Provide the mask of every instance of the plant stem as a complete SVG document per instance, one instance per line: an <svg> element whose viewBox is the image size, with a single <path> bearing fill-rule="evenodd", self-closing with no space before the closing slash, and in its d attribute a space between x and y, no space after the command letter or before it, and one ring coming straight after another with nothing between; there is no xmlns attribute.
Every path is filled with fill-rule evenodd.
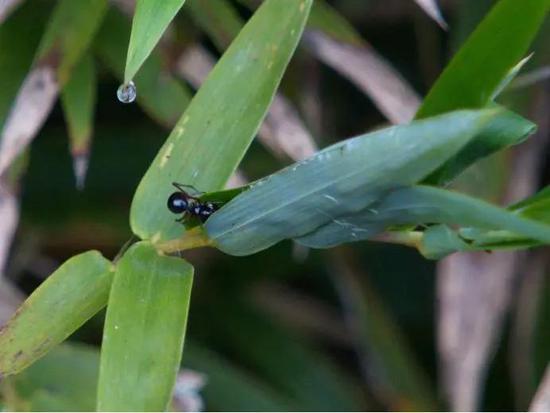
<svg viewBox="0 0 550 413"><path fill-rule="evenodd" d="M212 246L213 242L206 234L201 227L196 227L185 232L183 237L179 239L170 240L156 244L157 249L165 253L169 253L207 246Z"/></svg>
<svg viewBox="0 0 550 413"><path fill-rule="evenodd" d="M391 243L404 245L416 248L418 249L422 241L423 233L419 231L396 231L392 232L385 232L376 236L371 240L375 241Z"/></svg>

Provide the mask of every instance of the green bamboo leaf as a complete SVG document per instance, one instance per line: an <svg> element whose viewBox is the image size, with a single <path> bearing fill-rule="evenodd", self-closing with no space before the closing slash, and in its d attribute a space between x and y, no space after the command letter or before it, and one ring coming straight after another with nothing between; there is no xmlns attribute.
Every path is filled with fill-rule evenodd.
<svg viewBox="0 0 550 413"><path fill-rule="evenodd" d="M544 18L550 7L550 0L500 0L493 8L457 53L430 90L416 116L418 118L432 116L453 110L467 108L481 108L487 105L502 82L510 71L525 55Z"/></svg>
<svg viewBox="0 0 550 413"><path fill-rule="evenodd" d="M548 186L536 194L520 202L509 207L510 210L524 217L539 221L550 225L550 186Z"/></svg>
<svg viewBox="0 0 550 413"><path fill-rule="evenodd" d="M278 93L274 98L267 114L258 133L258 137L261 143L278 157L285 155L295 160L300 160L316 151L317 145L301 120L296 109L288 99ZM219 51L223 52L244 26L244 21L229 1L225 0L191 0L188 5L195 22L206 32L216 45ZM182 75L188 79L195 85L202 82L213 65L206 51L196 46L186 53L181 65ZM191 63L196 59L205 61L204 67L199 70L197 65Z"/></svg>
<svg viewBox="0 0 550 413"><path fill-rule="evenodd" d="M302 32L312 0L290 1L266 0L243 29L212 71L158 154L140 183L133 200L130 219L133 232L142 238L149 238L155 241L172 239L181 235L183 228L174 221L174 217L165 207L166 201L172 190L171 183L175 181L193 185L203 191L220 190L236 168L258 129Z"/></svg>
<svg viewBox="0 0 550 413"><path fill-rule="evenodd" d="M41 357L75 331L85 322L106 305L113 274L110 262L104 258L96 251L90 251L71 258L60 267L30 295L0 333L0 374L5 375L17 373Z"/></svg>
<svg viewBox="0 0 550 413"><path fill-rule="evenodd" d="M470 248L479 249L518 248L526 248L544 244L540 241L505 230L485 230L477 228L461 228L459 232L461 236L467 239L471 242ZM518 216L539 222L543 224L550 225L550 187L547 187L538 193L518 203L508 207L509 211Z"/></svg>
<svg viewBox="0 0 550 413"><path fill-rule="evenodd" d="M346 242L350 242L370 238L376 233L395 225L427 224L435 223L468 227L474 227L480 230L503 230L544 243L550 243L550 225L546 225L533 220L521 217L505 209L490 204L484 201L455 192L428 186L414 186L406 188L394 190L366 210L354 215L340 217L336 222L332 222L296 240L305 245L317 248L326 248Z"/></svg>
<svg viewBox="0 0 550 413"><path fill-rule="evenodd" d="M4 22L0 26L0 131L2 131L6 118L22 83L31 66L41 35L49 14L44 2L33 3L27 2L19 8Z"/></svg>
<svg viewBox="0 0 550 413"><path fill-rule="evenodd" d="M314 156L259 181L219 210L206 223L206 231L218 249L233 255L247 255L264 249L284 239L301 237L324 225L338 221L339 217L351 215L367 208L390 190L418 182L456 153L491 120L499 114L493 110L459 111L406 125L391 127L344 141L325 149Z"/></svg>
<svg viewBox="0 0 550 413"><path fill-rule="evenodd" d="M322 31L332 38L341 42L356 46L365 46L365 41L361 35L347 19L340 14L336 9L332 7L323 0L318 0L313 2L307 24L307 29L315 31ZM239 0L239 2L252 9L256 8L259 0Z"/></svg>
<svg viewBox="0 0 550 413"><path fill-rule="evenodd" d="M489 122L483 130L467 145L456 155L439 168L423 182L427 184L438 185L446 185L468 167L477 161L501 150L511 146L519 144L525 140L536 131L536 125L526 119L515 113L501 108L503 111L501 115Z"/></svg>
<svg viewBox="0 0 550 413"><path fill-rule="evenodd" d="M69 138L71 154L73 158L73 164L77 187L82 190L88 163L89 151L91 144L96 93L97 82L94 63L93 59L91 55L85 55L76 66L69 80L62 90L61 101L69 131Z"/></svg>
<svg viewBox="0 0 550 413"><path fill-rule="evenodd" d="M153 51L144 63L141 69L134 79L135 84L138 91L137 102L147 114L164 126L172 128L191 99L191 92L181 83L162 67L164 67L160 54ZM131 27L130 21L121 13L111 7L105 17L104 22L95 38L94 48L98 56L121 82L124 78L124 62L123 58L129 39Z"/></svg>
<svg viewBox="0 0 550 413"><path fill-rule="evenodd" d="M152 51L166 29L179 10L184 5L185 0L137 0L135 12L133 19L130 39L128 47L124 77L125 84L131 81L140 68Z"/></svg>
<svg viewBox="0 0 550 413"><path fill-rule="evenodd" d="M480 108L490 104L506 84L511 81L526 60L522 59L543 21L550 7L550 0L530 0L519 3L513 0L502 0L497 3L457 53L429 92L417 114L417 118L431 116L451 110L467 108ZM447 183L461 172L474 161L520 141L530 133L528 125L522 126L519 120L510 117L510 129L488 130L462 150L457 159L453 158L432 176L427 179L424 183L440 185Z"/></svg>
<svg viewBox="0 0 550 413"><path fill-rule="evenodd" d="M516 77L525 65L532 59L533 53L532 53L523 59L513 67L509 71L502 80L501 82L494 92L490 100L495 100L498 96L504 92L505 90Z"/></svg>
<svg viewBox="0 0 550 413"><path fill-rule="evenodd" d="M3 383L3 398L9 410L16 411L94 411L96 403L96 395L99 366L99 353L98 348L82 344L72 343L64 343L55 348L44 357L22 372L10 378Z"/></svg>
<svg viewBox="0 0 550 413"><path fill-rule="evenodd" d="M193 266L178 258L162 256L149 244L141 242L132 246L117 263L115 277L109 298L102 345L97 408L101 411L164 411L169 403L180 362L186 325L193 275Z"/></svg>
<svg viewBox="0 0 550 413"><path fill-rule="evenodd" d="M60 0L57 4L41 41L37 57L38 61L44 61L53 65L57 70L57 79L60 85L64 85L68 80L74 67L78 62L85 51L92 42L95 34L101 23L107 9L107 0L83 0L79 1L69 0Z"/></svg>
<svg viewBox="0 0 550 413"><path fill-rule="evenodd" d="M207 410L228 411L292 411L296 409L290 401L266 383L234 365L216 353L196 344L188 343L185 353L184 366L204 373L207 377L207 382L202 392L206 400Z"/></svg>

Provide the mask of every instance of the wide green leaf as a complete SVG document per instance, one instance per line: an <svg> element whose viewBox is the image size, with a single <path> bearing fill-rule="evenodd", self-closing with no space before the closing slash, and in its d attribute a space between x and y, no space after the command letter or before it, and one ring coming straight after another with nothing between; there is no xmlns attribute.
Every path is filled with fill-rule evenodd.
<svg viewBox="0 0 550 413"><path fill-rule="evenodd" d="M107 0L61 0L57 3L41 41L37 57L38 61L44 61L54 66L57 70L57 79L60 85L64 85L68 80L73 68L78 62L88 46L92 43L94 35L99 27L107 9Z"/></svg>
<svg viewBox="0 0 550 413"><path fill-rule="evenodd" d="M143 65L141 69L134 79L135 84L138 91L137 102L147 114L164 126L173 127L191 100L191 92L167 71L163 69L164 65L159 52L152 52ZM101 27L96 36L94 47L98 56L121 82L124 78L124 62L123 57L129 40L131 25L128 19L121 13L111 7L107 14Z"/></svg>
<svg viewBox="0 0 550 413"><path fill-rule="evenodd" d="M183 5L186 0L137 0L136 7L133 19L130 39L128 47L124 77L125 83L131 81L141 66L147 58L176 14Z"/></svg>
<svg viewBox="0 0 550 413"><path fill-rule="evenodd" d="M457 152L490 121L499 115L497 110L459 111L401 126L391 127L344 141L325 149L314 156L285 169L257 182L214 214L206 223L206 231L218 249L233 255L247 255L264 249L284 239L301 237L344 216L352 215L367 208L390 190L417 183Z"/></svg>
<svg viewBox="0 0 550 413"><path fill-rule="evenodd" d="M39 286L22 305L0 333L0 374L5 375L14 374L31 364L75 331L85 322L106 305L113 274L111 263L96 251L90 251L71 258L62 265Z"/></svg>
<svg viewBox="0 0 550 413"><path fill-rule="evenodd" d="M300 117L297 110L287 98L278 93L274 98L267 114L258 133L258 137L261 143L277 157L289 157L295 160L299 160L317 151L317 146ZM195 21L213 41L221 52L232 42L244 25L244 21L230 2L226 0L191 0L187 4ZM213 60L209 57L207 51L198 47L193 47L184 57L180 66L183 75L195 85L200 84L214 64L208 61ZM200 67L191 63L195 60L200 61L204 60L204 67Z"/></svg>
<svg viewBox="0 0 550 413"><path fill-rule="evenodd" d="M239 163L259 127L299 39L311 5L311 0L284 2L277 0L267 0L256 12L214 68L156 157L140 184L135 194L131 210L131 227L138 236L156 241L177 238L183 231L183 227L174 222L174 217L165 206L167 198L173 190L171 183L175 181L193 185L204 192L222 188Z"/></svg>
<svg viewBox="0 0 550 413"><path fill-rule="evenodd" d="M511 69L524 57L546 14L550 7L550 0L500 0L493 8L456 54L429 92L417 114L417 118L432 116L453 110L467 108L480 108L486 106Z"/></svg>
<svg viewBox="0 0 550 413"><path fill-rule="evenodd" d="M97 82L94 63L93 59L91 55L86 55L76 66L69 80L62 90L61 101L69 132L70 149L73 160L74 171L78 188L82 190L88 163L89 151L91 144L96 93Z"/></svg>
<svg viewBox="0 0 550 413"><path fill-rule="evenodd" d="M193 276L193 266L178 258L160 255L149 243L141 242L132 246L117 263L115 277L109 298L102 345L97 407L101 411L164 411L169 403L180 362L187 319Z"/></svg>

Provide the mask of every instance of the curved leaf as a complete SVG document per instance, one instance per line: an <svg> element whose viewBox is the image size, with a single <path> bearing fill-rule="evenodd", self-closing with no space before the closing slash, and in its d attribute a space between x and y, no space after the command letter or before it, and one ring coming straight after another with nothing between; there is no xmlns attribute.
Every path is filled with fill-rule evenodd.
<svg viewBox="0 0 550 413"><path fill-rule="evenodd" d="M458 109L483 107L490 102L495 92L510 71L525 55L544 18L550 7L550 0L502 0L497 3L454 57L425 98L416 116L422 118Z"/></svg>
<svg viewBox="0 0 550 413"><path fill-rule="evenodd" d="M504 209L490 204L484 201L455 192L428 186L415 186L408 188L398 189L390 193L368 209L358 214L347 217L342 217L338 220L318 229L312 233L297 239L298 242L311 247L324 248L347 242L370 238L376 233L391 226L402 224L418 224L441 223L450 225L471 226L480 229L504 230L550 244L550 225L545 225L529 219L523 218Z"/></svg>
<svg viewBox="0 0 550 413"><path fill-rule="evenodd" d="M259 181L214 214L205 224L208 235L219 249L233 255L247 255L264 249L284 239L303 236L326 224L337 221L338 217L351 215L367 208L390 190L418 182L456 153L498 113L492 110L478 111L459 111L403 126L396 126L346 140L323 150L316 155Z"/></svg>
<svg viewBox="0 0 550 413"><path fill-rule="evenodd" d="M111 285L113 272L109 261L96 251L90 251L71 258L62 265L43 283L31 294L0 333L0 374L5 375L16 373L32 363L70 335L85 322L105 306Z"/></svg>
<svg viewBox="0 0 550 413"><path fill-rule="evenodd" d="M503 149L521 143L536 131L536 125L528 120L513 112L503 109L503 113L499 116L491 121L466 146L440 168L430 175L424 182L425 184L442 185L448 184L454 178L468 167L479 160Z"/></svg>

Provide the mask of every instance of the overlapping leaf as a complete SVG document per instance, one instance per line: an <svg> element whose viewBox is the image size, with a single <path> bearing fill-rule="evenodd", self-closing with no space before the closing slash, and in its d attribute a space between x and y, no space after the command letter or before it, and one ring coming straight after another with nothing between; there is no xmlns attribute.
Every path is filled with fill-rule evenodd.
<svg viewBox="0 0 550 413"><path fill-rule="evenodd" d="M325 225L338 221L339 217L355 214L368 208L388 191L418 182L456 153L489 122L500 116L498 110L459 111L403 126L392 127L344 141L323 150L316 155L257 182L211 217L206 224L208 234L218 248L233 255L246 255L266 248L284 239L301 237Z"/></svg>
<svg viewBox="0 0 550 413"><path fill-rule="evenodd" d="M340 218L335 222L320 228L312 233L298 239L297 241L306 245L319 248L324 248L346 242L369 238L382 230L395 225L404 224L423 224L436 223L452 225L470 226L482 229L504 230L546 243L550 243L550 225L546 225L530 219L523 218L506 210L477 199L455 192L427 186L413 186L413 187L395 190L390 193L368 209L358 214Z"/></svg>

